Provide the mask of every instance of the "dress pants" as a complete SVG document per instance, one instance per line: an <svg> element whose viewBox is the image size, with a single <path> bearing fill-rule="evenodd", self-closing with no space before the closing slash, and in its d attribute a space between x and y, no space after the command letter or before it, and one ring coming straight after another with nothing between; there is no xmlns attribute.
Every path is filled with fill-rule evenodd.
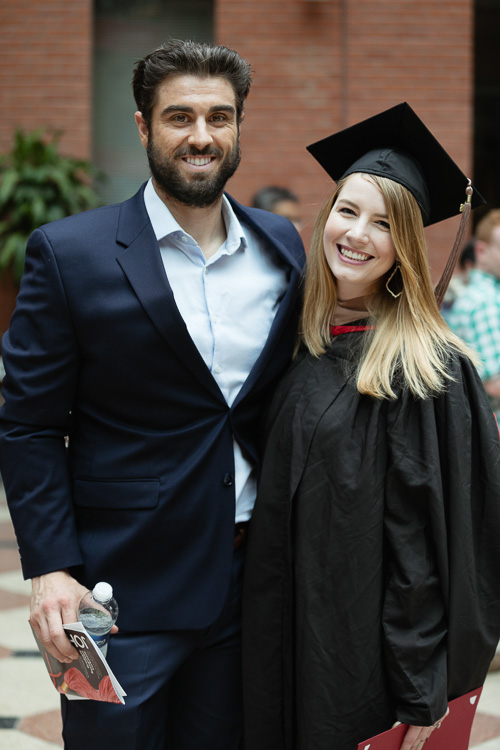
<svg viewBox="0 0 500 750"><path fill-rule="evenodd" d="M110 637L107 660L113 672L127 694L124 705L62 698L63 736L66 750L193 750L239 750L242 742L241 627L241 588L244 551L240 549L234 552L231 584L223 610L212 626L201 631L175 631L144 633L119 633Z"/></svg>

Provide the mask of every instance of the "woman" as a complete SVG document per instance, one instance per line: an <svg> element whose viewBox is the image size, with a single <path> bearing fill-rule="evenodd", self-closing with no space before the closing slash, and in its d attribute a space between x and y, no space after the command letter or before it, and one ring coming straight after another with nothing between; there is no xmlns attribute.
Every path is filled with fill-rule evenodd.
<svg viewBox="0 0 500 750"><path fill-rule="evenodd" d="M401 750L419 750L447 711L448 700L469 692L483 683L500 634L500 450L497 426L466 346L448 330L440 315L431 283L423 227L457 212L467 180L406 103L316 144L309 149L337 182L337 189L318 217L308 259L299 352L276 393L269 412L266 451L259 494L249 535L244 602L244 650L247 750L355 750L358 743L390 728L397 721L409 724Z"/></svg>

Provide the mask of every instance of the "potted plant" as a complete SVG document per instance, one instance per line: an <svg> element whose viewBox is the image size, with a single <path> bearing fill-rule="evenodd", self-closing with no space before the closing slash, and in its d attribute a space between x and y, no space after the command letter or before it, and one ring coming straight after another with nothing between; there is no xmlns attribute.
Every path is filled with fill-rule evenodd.
<svg viewBox="0 0 500 750"><path fill-rule="evenodd" d="M38 130L29 133L16 129L13 150L8 154L0 156L0 273L11 272L14 283L18 286L23 270L26 244L29 236L39 225L100 205L101 201L91 182L99 175L88 161L61 155L58 150L61 133L55 132L51 134Z"/></svg>

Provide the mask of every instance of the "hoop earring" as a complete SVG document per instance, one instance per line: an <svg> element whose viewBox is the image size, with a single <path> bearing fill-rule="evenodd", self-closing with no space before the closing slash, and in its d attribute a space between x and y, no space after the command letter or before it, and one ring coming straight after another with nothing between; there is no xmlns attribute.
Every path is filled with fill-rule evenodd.
<svg viewBox="0 0 500 750"><path fill-rule="evenodd" d="M389 284L398 270L400 271L400 267L401 268L399 263L397 263L392 273L388 279L387 280L385 286L387 290L391 295L393 298L397 299L402 294L403 290L402 290L397 293L395 293L390 289Z"/></svg>

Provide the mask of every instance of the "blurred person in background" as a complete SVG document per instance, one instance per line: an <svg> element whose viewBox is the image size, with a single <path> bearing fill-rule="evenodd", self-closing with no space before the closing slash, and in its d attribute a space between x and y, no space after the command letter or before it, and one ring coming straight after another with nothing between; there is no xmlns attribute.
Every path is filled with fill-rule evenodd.
<svg viewBox="0 0 500 750"><path fill-rule="evenodd" d="M277 186L268 186L259 190L254 196L252 202L253 207L271 212L288 218L295 226L300 231L302 223L299 198L290 190L286 188Z"/></svg>
<svg viewBox="0 0 500 750"><path fill-rule="evenodd" d="M457 298L463 291L469 282L470 278L470 271L476 266L475 253L476 237L471 237L465 245L460 254L458 262L458 269L451 279L445 295L441 309L441 313L447 322L450 311Z"/></svg>
<svg viewBox="0 0 500 750"><path fill-rule="evenodd" d="M456 334L476 351L480 358L479 371L497 418L500 419L500 209L491 209L477 224L475 235L475 267L468 272L468 282L457 296L446 317L449 326Z"/></svg>

